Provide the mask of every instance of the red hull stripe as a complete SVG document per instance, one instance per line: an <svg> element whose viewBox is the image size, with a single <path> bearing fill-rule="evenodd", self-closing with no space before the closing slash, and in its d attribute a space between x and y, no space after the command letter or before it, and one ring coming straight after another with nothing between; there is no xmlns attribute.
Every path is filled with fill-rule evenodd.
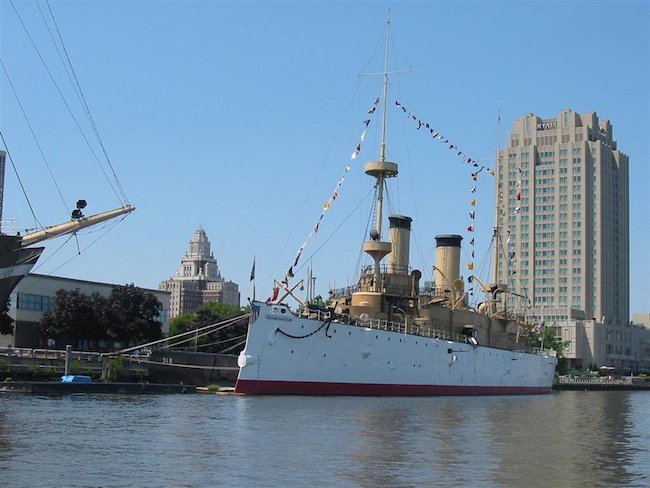
<svg viewBox="0 0 650 488"><path fill-rule="evenodd" d="M369 384L355 383L298 382L294 381L275 381L237 380L235 391L237 393L256 395L334 395L357 396L420 396L461 395L510 395L533 394L543 394L552 392L552 387L482 386L438 385Z"/></svg>

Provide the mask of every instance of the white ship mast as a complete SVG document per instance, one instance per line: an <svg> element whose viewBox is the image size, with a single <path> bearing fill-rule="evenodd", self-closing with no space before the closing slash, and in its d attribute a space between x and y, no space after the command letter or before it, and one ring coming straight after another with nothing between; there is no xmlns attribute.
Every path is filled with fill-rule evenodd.
<svg viewBox="0 0 650 488"><path fill-rule="evenodd" d="M24 248L37 243L66 234L73 233L86 228L116 217L127 214L135 210L135 206L129 204L123 207L86 217L74 218L68 222L48 227L42 230L26 234L20 240L20 247Z"/></svg>
<svg viewBox="0 0 650 488"><path fill-rule="evenodd" d="M364 170L366 174L376 179L377 192L376 207L377 212L375 228L370 231L370 240L363 243L363 250L374 259L374 279L373 292L382 292L380 261L390 253L392 248L391 243L382 240L383 202L384 179L398 176L398 167L397 163L386 161L386 138L388 85L389 65L390 25L390 12L386 24L386 39L383 78L383 111L380 150L380 160L365 163Z"/></svg>
<svg viewBox="0 0 650 488"><path fill-rule="evenodd" d="M494 250L492 276L492 280L496 283L498 282L499 256L500 247L501 243L500 239L499 222L500 211L503 204L503 200L500 195L501 191L499 187L499 174L500 152L500 110L499 112L497 130L497 143L495 163L495 213L493 233L494 245Z"/></svg>

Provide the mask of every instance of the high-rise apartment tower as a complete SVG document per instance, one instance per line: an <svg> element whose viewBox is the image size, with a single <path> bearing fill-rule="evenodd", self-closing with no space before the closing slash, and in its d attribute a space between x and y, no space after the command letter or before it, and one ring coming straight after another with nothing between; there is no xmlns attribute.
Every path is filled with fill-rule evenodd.
<svg viewBox="0 0 650 488"><path fill-rule="evenodd" d="M534 316L547 322L557 322L572 318L591 320L605 324L627 324L629 319L629 160L627 155L619 151L613 136L613 128L608 120L600 120L595 112L579 114L567 109L550 119L543 119L530 113L515 120L506 148L499 151L497 165L497 189L496 218L502 241L496 262L497 281L508 285L508 290L528 297ZM511 305L518 307L513 297Z"/></svg>

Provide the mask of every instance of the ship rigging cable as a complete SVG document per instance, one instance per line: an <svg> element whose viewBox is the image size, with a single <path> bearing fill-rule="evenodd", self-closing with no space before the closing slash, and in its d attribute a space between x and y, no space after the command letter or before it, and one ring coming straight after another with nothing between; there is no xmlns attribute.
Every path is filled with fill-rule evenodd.
<svg viewBox="0 0 650 488"><path fill-rule="evenodd" d="M107 354L109 356L124 354L155 345L167 342L171 340L197 333L215 327L211 332L215 332L229 326L234 322L250 317L250 313L245 314L230 318L218 323L207 325L194 330L188 331L172 336L167 337L121 350L112 352Z"/></svg>
<svg viewBox="0 0 650 488"><path fill-rule="evenodd" d="M13 0L9 1L18 19L29 39L41 62L49 76L63 102L95 160L100 168L109 185L117 197L120 202L124 205L128 204L128 200L118 181L114 169L109 159L108 164L116 180L116 185L120 188L121 194L118 191L108 175L86 135L73 111L62 92L52 73L40 52L35 42L23 20L15 6Z"/></svg>
<svg viewBox="0 0 650 488"><path fill-rule="evenodd" d="M350 109L360 90L360 83L356 89L348 105L336 131L333 139L325 154L325 155L315 175L311 185L304 199L299 211L280 251L272 269L272 274L274 274L279 264L280 260L286 249L290 239L293 234L297 224L305 209L308 201L316 185L318 178L321 174L326 162L329 158L335 143L339 135L350 110Z"/></svg>
<svg viewBox="0 0 650 488"><path fill-rule="evenodd" d="M128 199L124 190L120 182L117 177L115 170L105 148L103 141L97 128L91 112L83 92L67 50L57 23L51 8L49 0L45 0L64 54L69 68L68 76L74 79L73 85L90 123L103 153L110 168L114 179L120 193L124 199L124 203L128 203ZM40 7L37 1L41 14L60 57L61 55ZM61 58L62 64L66 65Z"/></svg>
<svg viewBox="0 0 650 488"><path fill-rule="evenodd" d="M304 260L302 264L296 268L295 267L294 273L300 271L324 246L339 230L349 219L365 201L370 195L375 190L376 186L373 186L359 202L348 214L338 226L326 237L318 248L316 248L308 258ZM359 259L356 266L358 270L358 265ZM367 235L367 227L365 233Z"/></svg>
<svg viewBox="0 0 650 488"><path fill-rule="evenodd" d="M56 188L58 194L67 212L70 212L62 193L39 141L11 79L4 63L0 57L0 63L16 100L26 122L29 128L33 138ZM35 221L35 227L40 228L44 228L38 220L23 186L21 181L20 184ZM20 178L16 167L11 156L10 158L14 170L20 182ZM3 136L2 138L4 146L9 154L8 148Z"/></svg>
<svg viewBox="0 0 650 488"><path fill-rule="evenodd" d="M339 195L339 192L345 180L346 175L350 172L353 163L361 152L366 133L369 125L376 110L381 98L377 97L373 103L368 113L369 118L363 121L363 129L358 140L358 142L346 165L343 173L337 182L330 196L325 203L323 207L320 215L315 224L298 250L294 261L287 271L283 280L280 282L286 290L288 286L289 279L296 275L293 269L297 267L304 249L313 236L317 235L321 222L333 203Z"/></svg>
<svg viewBox="0 0 650 488"><path fill-rule="evenodd" d="M15 173L20 186L36 224L40 227L41 225L37 218L22 181L15 165L14 161L3 134L0 129L0 138L2 142ZM0 65L2 62L0 59ZM4 70L4 64L3 67Z"/></svg>
<svg viewBox="0 0 650 488"><path fill-rule="evenodd" d="M70 262L78 257L83 252L95 244L105 236L119 223L126 218L128 214L119 217L119 219L114 220L111 224L105 223L104 227L106 230L94 240L89 244L82 249L78 249L78 253L74 255L54 269L50 271L49 275L51 275L61 268L66 265ZM67 239L57 250L44 261L37 266L34 270L38 270L52 258L70 239ZM71 235L76 237L78 233L76 232ZM88 232L91 233L97 232L100 230Z"/></svg>

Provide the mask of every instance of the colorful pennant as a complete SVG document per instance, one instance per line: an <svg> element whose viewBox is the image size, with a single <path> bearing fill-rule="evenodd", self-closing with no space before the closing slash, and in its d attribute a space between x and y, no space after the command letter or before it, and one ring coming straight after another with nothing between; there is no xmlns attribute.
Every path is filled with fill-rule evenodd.
<svg viewBox="0 0 650 488"><path fill-rule="evenodd" d="M451 142L438 131L433 128L429 123L421 120L398 101L395 101L395 106L405 114L406 114L408 119L417 122L417 130L425 129L433 139L447 145L450 150L454 150L463 163L468 164L477 169L473 170L470 175L472 181L477 182L481 173L486 169L490 176L494 176L494 170L486 167L479 165L478 161L472 158L464 152L455 144ZM473 270L474 266L473 260L475 256L475 241L473 237L470 241L471 250L470 255L472 260L467 263L467 270ZM475 232L475 227L473 222L476 218L476 211L470 208L469 217L472 222L467 226L467 232ZM477 186L473 184L470 188L470 194L477 194ZM477 202L476 198L472 198L469 202L471 207L475 207ZM469 289L470 294L473 295L473 285Z"/></svg>
<svg viewBox="0 0 650 488"><path fill-rule="evenodd" d="M320 224L324 216L338 196L346 174L349 173L352 167L351 162L355 160L362 150L362 144L365 138L366 131L372 119L367 119L363 121L364 128L360 136L359 141L350 157L350 161L345 165L344 173L337 182L330 196L323 206L322 211L315 224L303 243L299 248L296 254L294 262L290 267L281 283L286 288L288 288L289 279L294 277L294 270L297 266L303 251L310 239L318 233ZM367 114L374 114L381 99L377 97ZM275 288L272 298L267 301L274 301L278 294Z"/></svg>

